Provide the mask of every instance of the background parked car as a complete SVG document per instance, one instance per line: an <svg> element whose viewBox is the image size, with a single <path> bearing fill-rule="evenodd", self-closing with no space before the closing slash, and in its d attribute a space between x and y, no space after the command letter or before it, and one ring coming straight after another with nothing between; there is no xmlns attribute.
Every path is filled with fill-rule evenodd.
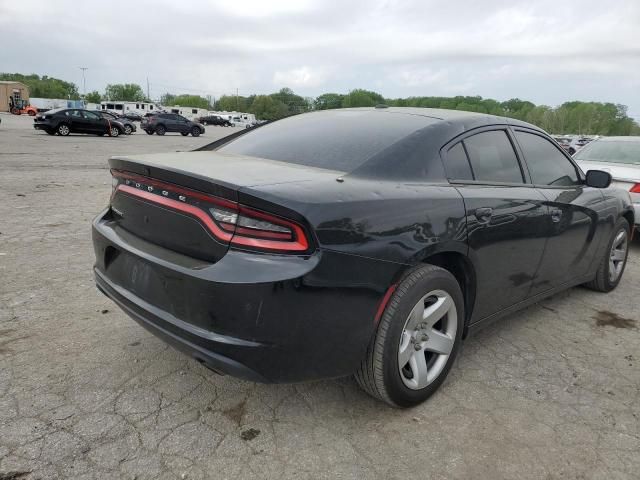
<svg viewBox="0 0 640 480"><path fill-rule="evenodd" d="M208 115L210 116L205 116L198 118L198 122L204 125L230 126L232 126L231 122L228 120L216 115Z"/></svg>
<svg viewBox="0 0 640 480"><path fill-rule="evenodd" d="M56 109L50 110L43 114L38 114L34 119L34 128L38 130L42 130L51 135L57 134L65 137L71 133L78 133L102 135L107 134L111 136L116 137L125 131L124 125L120 122L116 120L111 121L106 119L94 112L82 109Z"/></svg>
<svg viewBox="0 0 640 480"><path fill-rule="evenodd" d="M573 145L572 143L572 139L568 137L554 137L554 138L563 149L564 150L571 155L575 154L576 153L576 149Z"/></svg>
<svg viewBox="0 0 640 480"><path fill-rule="evenodd" d="M583 171L594 170L603 170L611 174L613 178L612 186L620 188L629 192L635 211L635 227L640 230L640 136L629 136L627 137L606 137L591 142L576 154L574 158Z"/></svg>
<svg viewBox="0 0 640 480"><path fill-rule="evenodd" d="M143 117L141 114L133 112L129 112L121 115L120 114L120 118L124 118L133 121L141 121Z"/></svg>
<svg viewBox="0 0 640 480"><path fill-rule="evenodd" d="M199 123L191 121L181 115L172 113L161 113L155 115L149 116L143 119L141 123L141 128L151 135L154 132L159 135L163 135L167 132L178 132L185 136L190 134L195 137L205 133L205 129L203 125Z"/></svg>
<svg viewBox="0 0 640 480"><path fill-rule="evenodd" d="M123 133L127 135L134 133L137 129L136 125L130 120L124 116L120 117L113 113L112 112L96 110L91 111L95 113L110 121L117 121L123 125Z"/></svg>

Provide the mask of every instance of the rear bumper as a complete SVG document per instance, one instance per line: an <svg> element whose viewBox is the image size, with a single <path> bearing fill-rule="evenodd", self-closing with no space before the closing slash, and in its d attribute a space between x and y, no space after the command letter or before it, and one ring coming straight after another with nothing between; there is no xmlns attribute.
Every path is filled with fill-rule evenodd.
<svg viewBox="0 0 640 480"><path fill-rule="evenodd" d="M186 328L184 324L180 327L177 322L173 322L181 331L177 332L167 329L171 323L159 316L155 316L152 312L153 308L144 309L145 302L126 290L119 287L108 280L105 275L98 270L94 269L96 285L99 290L112 300L128 315L140 325L176 349L194 358L208 367L219 373L228 374L251 381L268 382L263 376L236 361L218 354L191 341L187 337L188 331L197 336L196 329Z"/></svg>
<svg viewBox="0 0 640 480"><path fill-rule="evenodd" d="M374 330L374 318L378 305L402 265L325 251L306 257L279 255L265 255L231 250L215 264L184 256L137 238L115 225L106 210L93 222L93 242L96 255L95 276L98 288L122 308L131 318L168 343L217 371L253 381L268 382L292 382L349 375L358 368Z"/></svg>

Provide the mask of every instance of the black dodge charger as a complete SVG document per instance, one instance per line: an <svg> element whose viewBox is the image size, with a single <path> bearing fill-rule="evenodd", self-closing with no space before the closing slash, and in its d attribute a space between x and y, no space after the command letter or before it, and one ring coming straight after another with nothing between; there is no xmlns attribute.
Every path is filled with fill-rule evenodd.
<svg viewBox="0 0 640 480"><path fill-rule="evenodd" d="M92 223L97 287L141 325L215 371L261 382L292 382L353 374L366 392L392 405L406 407L424 401L442 384L466 335L482 325L564 289L581 284L606 293L616 287L624 272L634 215L628 193L610 188L610 174L599 171L582 172L571 159L546 133L529 124L500 117L456 111L383 107L324 111L294 116L211 144L206 151L110 158L113 190L109 206Z"/></svg>

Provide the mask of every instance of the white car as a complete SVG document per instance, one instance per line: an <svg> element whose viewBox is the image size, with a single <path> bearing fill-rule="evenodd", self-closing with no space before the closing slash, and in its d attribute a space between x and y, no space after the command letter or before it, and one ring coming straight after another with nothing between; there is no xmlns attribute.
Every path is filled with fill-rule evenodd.
<svg viewBox="0 0 640 480"><path fill-rule="evenodd" d="M589 170L602 170L611 174L613 178L612 186L629 191L635 210L635 226L640 230L640 136L627 136L625 137L612 137L600 138L591 142L574 155L575 160L585 173Z"/></svg>

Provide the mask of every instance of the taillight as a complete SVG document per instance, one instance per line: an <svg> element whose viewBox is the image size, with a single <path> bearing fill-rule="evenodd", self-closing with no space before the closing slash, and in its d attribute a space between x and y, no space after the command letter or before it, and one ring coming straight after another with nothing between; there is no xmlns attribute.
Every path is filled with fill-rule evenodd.
<svg viewBox="0 0 640 480"><path fill-rule="evenodd" d="M640 183L636 183L630 190L630 192L635 193L640 193Z"/></svg>
<svg viewBox="0 0 640 480"><path fill-rule="evenodd" d="M309 251L309 244L304 229L296 222L271 214L253 209L229 200L137 175L127 173L117 170L112 170L113 180L113 196L118 191L144 199L184 213L195 218L219 240L239 247L266 251L299 253Z"/></svg>

